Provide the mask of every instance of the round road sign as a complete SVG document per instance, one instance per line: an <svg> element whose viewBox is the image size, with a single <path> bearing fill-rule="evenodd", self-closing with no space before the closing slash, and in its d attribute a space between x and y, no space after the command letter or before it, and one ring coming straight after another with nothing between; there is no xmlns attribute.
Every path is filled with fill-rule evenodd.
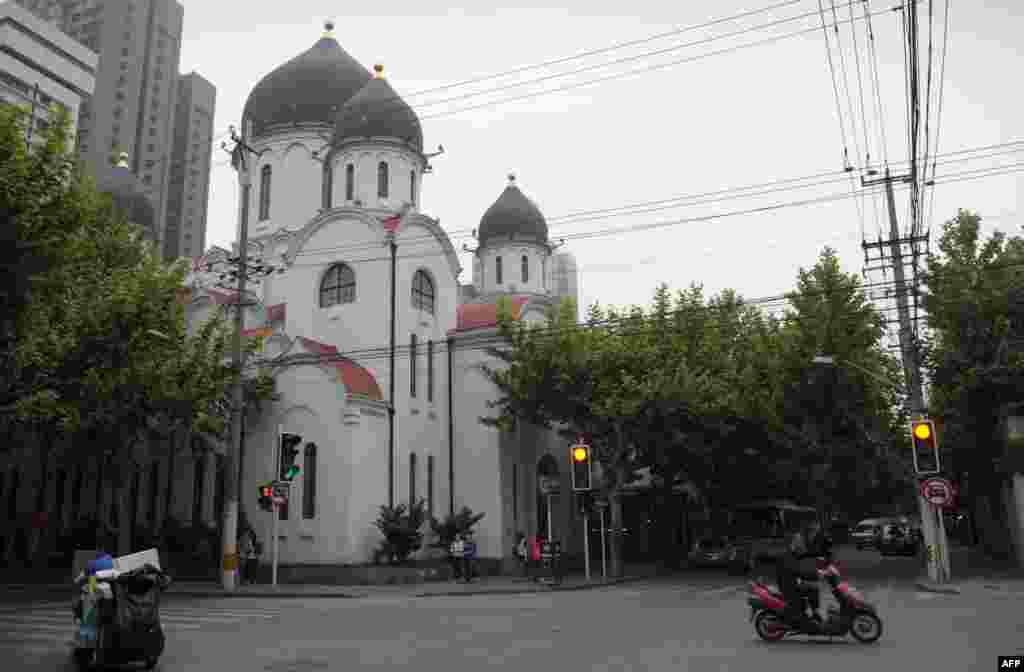
<svg viewBox="0 0 1024 672"><path fill-rule="evenodd" d="M953 498L953 490L952 485L947 479L941 478L930 478L923 481L921 487L921 494L929 503L935 506L944 506L950 503Z"/></svg>

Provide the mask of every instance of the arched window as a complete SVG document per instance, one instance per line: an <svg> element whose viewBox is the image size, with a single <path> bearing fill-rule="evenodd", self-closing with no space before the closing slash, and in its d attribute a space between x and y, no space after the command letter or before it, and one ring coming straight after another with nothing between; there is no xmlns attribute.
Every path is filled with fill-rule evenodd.
<svg viewBox="0 0 1024 672"><path fill-rule="evenodd" d="M304 453L304 461L303 466L305 473L302 478L303 498L303 519L311 519L315 517L316 489L317 449L316 444L310 443L305 446Z"/></svg>
<svg viewBox="0 0 1024 672"><path fill-rule="evenodd" d="M271 176L272 172L271 165L264 165L261 170L260 194L259 211L259 221L264 221L269 219L270 205Z"/></svg>
<svg viewBox="0 0 1024 672"><path fill-rule="evenodd" d="M320 287L320 307L324 308L343 303L351 303L355 301L356 283L353 270L346 264L335 264L324 274Z"/></svg>
<svg viewBox="0 0 1024 672"><path fill-rule="evenodd" d="M529 261L528 256L524 255L521 258L521 274L523 283L527 283L529 279Z"/></svg>
<svg viewBox="0 0 1024 672"><path fill-rule="evenodd" d="M416 174L414 170L410 170L410 203L415 206L416 200Z"/></svg>
<svg viewBox="0 0 1024 672"><path fill-rule="evenodd" d="M496 259L496 284L501 285L503 282L502 263L502 259L499 255Z"/></svg>
<svg viewBox="0 0 1024 672"><path fill-rule="evenodd" d="M378 184L378 197L383 198L388 198L389 188L389 170L387 162L381 161L378 165L378 176L377 180Z"/></svg>
<svg viewBox="0 0 1024 672"><path fill-rule="evenodd" d="M345 194L346 201L350 201L354 200L354 164L349 163L346 167L345 172L345 177L346 181L345 188Z"/></svg>
<svg viewBox="0 0 1024 672"><path fill-rule="evenodd" d="M433 283L428 274L422 270L418 270L414 276L412 286L412 304L414 308L428 312L431 314L435 314L435 291Z"/></svg>

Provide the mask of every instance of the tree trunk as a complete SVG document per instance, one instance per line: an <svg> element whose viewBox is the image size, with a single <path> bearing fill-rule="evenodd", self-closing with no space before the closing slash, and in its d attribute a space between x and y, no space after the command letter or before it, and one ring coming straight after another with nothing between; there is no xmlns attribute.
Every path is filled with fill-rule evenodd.
<svg viewBox="0 0 1024 672"><path fill-rule="evenodd" d="M614 578L624 577L623 546L622 530L624 525L623 514L622 487L626 479L627 472L624 460L624 447L621 427L616 425L613 439L615 447L613 451L612 466L615 476L614 484L609 499L612 534L609 552L609 575Z"/></svg>
<svg viewBox="0 0 1024 672"><path fill-rule="evenodd" d="M48 512L46 495L47 491L49 464L54 441L52 433L47 431L37 434L40 447L40 468L38 484L37 499L34 514ZM48 521L47 528L33 529L32 536L32 549L33 565L38 569L46 566L48 558L48 551L46 541L47 532L52 527L52 521Z"/></svg>

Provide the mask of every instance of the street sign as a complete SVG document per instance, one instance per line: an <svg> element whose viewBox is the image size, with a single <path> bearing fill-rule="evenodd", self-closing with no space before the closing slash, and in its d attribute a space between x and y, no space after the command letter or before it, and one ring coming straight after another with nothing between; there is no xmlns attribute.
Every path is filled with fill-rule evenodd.
<svg viewBox="0 0 1024 672"><path fill-rule="evenodd" d="M560 480L558 477L546 476L541 476L539 480L539 486L542 495L558 495L560 491Z"/></svg>
<svg viewBox="0 0 1024 672"><path fill-rule="evenodd" d="M947 479L941 478L929 478L922 482L921 489L922 496L931 504L935 506L945 506L951 502L953 498L953 489L952 485Z"/></svg>
<svg viewBox="0 0 1024 672"><path fill-rule="evenodd" d="M276 496L272 498L272 500L275 505L281 506L287 503L287 499L288 498Z"/></svg>
<svg viewBox="0 0 1024 672"><path fill-rule="evenodd" d="M290 492L290 483L286 482L275 482L273 485L273 495L277 498L288 499Z"/></svg>

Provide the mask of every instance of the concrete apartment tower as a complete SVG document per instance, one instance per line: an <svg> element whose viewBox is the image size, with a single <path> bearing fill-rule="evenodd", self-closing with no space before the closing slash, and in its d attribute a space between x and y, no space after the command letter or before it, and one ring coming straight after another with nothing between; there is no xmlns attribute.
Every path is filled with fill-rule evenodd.
<svg viewBox="0 0 1024 672"><path fill-rule="evenodd" d="M138 176L152 201L156 215L156 243L163 244L173 149L172 142L176 106L175 87L180 59L183 7L177 0L18 0L19 4L97 53L99 57L94 94L80 111L78 142L80 156L94 173L102 190L121 152L128 153L130 171Z"/></svg>
<svg viewBox="0 0 1024 672"><path fill-rule="evenodd" d="M216 96L216 88L207 80L194 72L179 77L177 84L175 120L168 188L168 195L163 242L163 257L168 260L202 255L205 247L212 152L212 138Z"/></svg>
<svg viewBox="0 0 1024 672"><path fill-rule="evenodd" d="M63 108L68 112L73 130L77 128L79 113L83 101L93 94L98 59L95 53L13 2L0 2L0 102L21 107L31 114L32 120L26 129L26 140L33 143L42 141L50 124Z"/></svg>

